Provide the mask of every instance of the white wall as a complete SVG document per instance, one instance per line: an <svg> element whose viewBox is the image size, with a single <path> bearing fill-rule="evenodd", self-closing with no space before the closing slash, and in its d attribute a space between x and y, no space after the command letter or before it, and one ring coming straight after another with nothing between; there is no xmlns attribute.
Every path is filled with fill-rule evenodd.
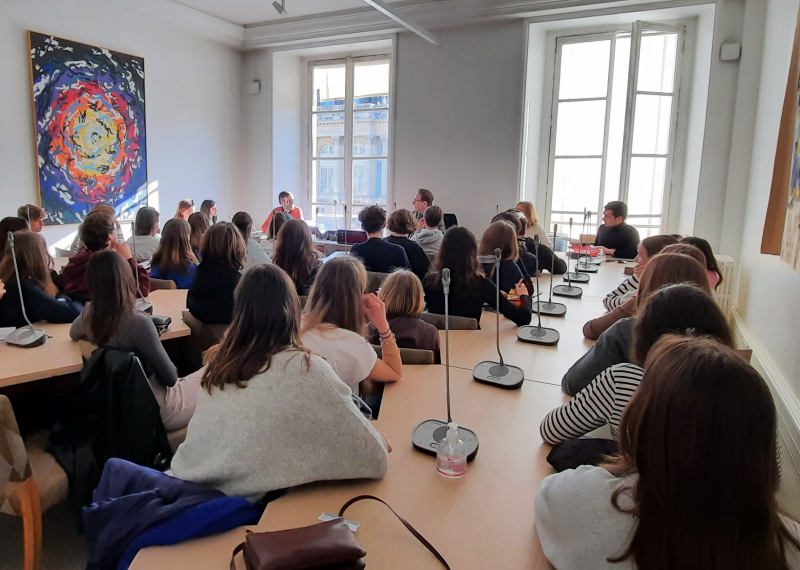
<svg viewBox="0 0 800 570"><path fill-rule="evenodd" d="M146 80L146 111L148 147L148 178L151 183L158 181L159 205L163 220L172 216L178 200L185 197L217 200L222 218L234 213L239 204L236 190L240 183L241 157L241 127L242 55L235 50L196 36L186 29L122 7L89 0L0 0L0 51L5 55L0 60L0 97L4 110L0 115L0 217L14 215L19 204L39 203L32 122L32 106L26 31L30 29L144 57ZM46 227L44 234L50 245L76 231L76 224L62 227Z"/></svg>
<svg viewBox="0 0 800 570"><path fill-rule="evenodd" d="M412 34L399 34L397 44L394 198L398 208L409 208L418 188L428 188L435 194L435 202L445 210L458 215L460 225L469 227L480 236L494 214L496 203L503 210L517 203L524 68L524 23L518 20L441 31L441 47L437 47Z"/></svg>
<svg viewBox="0 0 800 570"><path fill-rule="evenodd" d="M310 206L305 199L305 186L301 178L303 170L302 166L303 148L302 126L304 97L301 90L303 69L302 58L291 52L278 52L273 55L273 160L273 170L272 203L278 205L278 194L282 191L289 191L293 193L299 206L303 209L306 218L310 219Z"/></svg>
<svg viewBox="0 0 800 570"><path fill-rule="evenodd" d="M760 254L761 237L769 198L780 119L786 86L795 25L798 11L798 0L748 0L748 2L763 2L766 8L766 22L764 30L763 53L751 79L759 87L753 132L741 136L752 136L752 159L750 163L748 191L742 232L743 238L739 258L741 273L738 306L750 331L754 334L788 383L796 398L800 395L800 353L798 346L800 315L800 275L776 256Z"/></svg>

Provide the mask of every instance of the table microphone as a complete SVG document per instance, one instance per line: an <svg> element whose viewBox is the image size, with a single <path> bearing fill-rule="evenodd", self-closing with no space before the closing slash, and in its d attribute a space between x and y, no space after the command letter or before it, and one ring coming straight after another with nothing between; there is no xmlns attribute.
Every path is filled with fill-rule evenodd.
<svg viewBox="0 0 800 570"><path fill-rule="evenodd" d="M576 298L580 298L583 292L582 288L572 286L572 275L569 271L570 258L567 255L567 272L565 275L568 285L564 285L563 284L557 286L553 289L553 293L558 296L562 296ZM569 235L571 238L572 230L573 220L571 217L569 220L570 228ZM587 276L586 275L588 281L588 274Z"/></svg>
<svg viewBox="0 0 800 570"><path fill-rule="evenodd" d="M26 348L31 348L43 345L46 341L47 336L44 330L36 329L30 321L26 313L18 267L15 252L15 245L13 233L8 231L8 240L11 250L20 300L22 313L27 325L17 329L6 336L5 342L10 345Z"/></svg>
<svg viewBox="0 0 800 570"><path fill-rule="evenodd" d="M446 358L445 362L447 394L447 421L432 419L426 420L415 427L412 433L412 444L418 450L424 453L436 456L439 442L444 439L448 430L448 425L452 420L451 414L450 383L449 338L449 290L451 281L449 269L445 268L442 271L442 284L445 301L445 350ZM479 445L478 436L474 431L459 425L459 437L467 446L467 462L471 461L476 457Z"/></svg>
<svg viewBox="0 0 800 570"><path fill-rule="evenodd" d="M553 275L555 259L555 253L553 250L552 255L550 274L550 285L549 300L546 302L536 301L536 311L547 316L564 317L567 311L566 305L559 303L553 303L552 299L553 293ZM554 224L554 236L557 235L558 224ZM537 270L538 268L538 245L537 247Z"/></svg>
<svg viewBox="0 0 800 570"><path fill-rule="evenodd" d="M143 297L146 297L141 292L138 274L138 258L136 254L136 231L135 220L132 223L132 230L133 234L132 239L134 260L135 260L137 267L137 271L135 276L139 298L136 299L135 308L138 311L149 315L153 315L153 305Z"/></svg>
<svg viewBox="0 0 800 570"><path fill-rule="evenodd" d="M502 356L500 349L499 322L500 308L500 272L501 250L496 248L493 256L479 256L479 262L488 263L493 263L496 277L497 298L496 303L496 343L499 362L489 361L480 362L473 370L473 377L477 382L511 390L520 388L524 382L524 372L520 367L506 365Z"/></svg>
<svg viewBox="0 0 800 570"><path fill-rule="evenodd" d="M589 275L585 273L578 273L577 266L583 253L585 252L584 248L583 237L585 233L586 215L586 208L584 208L583 217L583 222L581 232L582 232L579 236L579 244L578 257L576 261L575 271L571 273L567 272L566 276L568 280L578 283L588 283L590 279ZM572 219L570 219L570 236L571 238Z"/></svg>
<svg viewBox="0 0 800 570"><path fill-rule="evenodd" d="M583 249L584 255L585 253L582 263L580 257L576 266L576 272L585 273L597 273L599 269L596 265L590 262L591 256L590 250L588 247ZM587 210L584 216L583 231L586 232L587 219L591 218L592 213Z"/></svg>
<svg viewBox="0 0 800 570"><path fill-rule="evenodd" d="M557 345L560 339L560 335L557 330L550 328L544 328L541 324L541 312L537 302L537 308L538 326L525 326L520 328L517 334L518 340L528 343L549 346ZM539 246L539 240L538 236L534 236L534 240L536 253L536 284L537 292L539 289L539 277L538 264L539 254L538 250Z"/></svg>

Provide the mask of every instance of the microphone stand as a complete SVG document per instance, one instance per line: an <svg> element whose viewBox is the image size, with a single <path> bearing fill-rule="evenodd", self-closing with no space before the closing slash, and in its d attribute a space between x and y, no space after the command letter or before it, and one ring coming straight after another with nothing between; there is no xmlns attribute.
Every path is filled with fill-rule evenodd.
<svg viewBox="0 0 800 570"><path fill-rule="evenodd" d="M584 249L585 257L584 261L581 263L579 258L579 263L576 264L576 272L585 273L596 273L600 270L597 266L589 262L588 259L591 259L591 254L587 243L587 247L588 248ZM592 213L587 210L585 214L583 228L585 233L586 230L587 218L590 219Z"/></svg>
<svg viewBox="0 0 800 570"><path fill-rule="evenodd" d="M536 306L537 314L543 314L547 316L564 317L567 311L566 305L559 303L553 303L552 299L553 293L553 276L555 257L555 252L553 251L552 253L550 275L550 289L548 302L544 303L537 301ZM554 238L557 233L558 224L554 224ZM537 269L538 267L538 242L537 244ZM537 284L538 282L538 274L537 276Z"/></svg>
<svg viewBox="0 0 800 570"><path fill-rule="evenodd" d="M583 290L579 287L574 287L572 284L572 273L569 272L569 267L570 259L567 255L567 272L565 275L568 285L563 285L563 283L554 288L553 293L558 296L562 296L576 298L582 297ZM569 235L571 236L572 230L573 220L571 217L569 221L570 227Z"/></svg>
<svg viewBox="0 0 800 570"><path fill-rule="evenodd" d="M13 233L8 231L8 242L10 246L15 272L22 313L27 325L17 329L13 332L7 335L5 339L6 344L26 348L31 348L43 345L46 342L47 336L44 330L36 329L28 318L26 311L25 306L15 251L15 243Z"/></svg>
<svg viewBox="0 0 800 570"><path fill-rule="evenodd" d="M556 329L542 327L541 320L541 313L537 302L537 314L538 322L537 326L524 326L519 329L517 336L520 341L538 345L551 346L557 345L560 339L560 335ZM538 236L534 236L534 240L537 260L536 267L537 291L539 288L538 253L539 241Z"/></svg>

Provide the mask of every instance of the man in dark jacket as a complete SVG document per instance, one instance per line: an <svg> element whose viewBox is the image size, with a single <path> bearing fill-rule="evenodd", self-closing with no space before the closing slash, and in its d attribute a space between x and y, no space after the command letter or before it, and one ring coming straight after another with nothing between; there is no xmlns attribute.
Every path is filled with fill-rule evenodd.
<svg viewBox="0 0 800 570"><path fill-rule="evenodd" d="M362 228L368 235L368 240L364 243L353 245L351 254L360 258L369 272L388 273L398 268L411 268L406 252L401 246L390 243L382 239L382 232L386 222L386 212L379 206L370 206L362 210L359 215Z"/></svg>
<svg viewBox="0 0 800 570"><path fill-rule="evenodd" d="M621 259L633 259L638 255L639 235L637 230L625 222L628 211L626 203L618 201L612 201L605 205L603 215L604 224L598 230L594 245L600 247L606 255L612 256Z"/></svg>

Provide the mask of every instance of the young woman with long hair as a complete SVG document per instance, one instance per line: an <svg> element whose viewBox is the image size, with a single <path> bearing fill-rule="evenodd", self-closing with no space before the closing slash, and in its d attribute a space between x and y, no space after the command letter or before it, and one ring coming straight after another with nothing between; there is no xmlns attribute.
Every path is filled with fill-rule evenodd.
<svg viewBox="0 0 800 570"><path fill-rule="evenodd" d="M315 281L306 305L301 337L304 345L313 352L326 358L340 378L352 389L355 395L359 395L359 385L362 381L391 382L399 380L402 376L402 366L398 345L388 322L384 303L374 294L365 294L367 275L363 265L358 259L350 256L340 256L329 261L322 266ZM374 324L378 332L383 352L383 358L379 359L365 337L368 322Z"/></svg>
<svg viewBox="0 0 800 570"><path fill-rule="evenodd" d="M573 396L583 389L599 374L612 365L630 361L630 352L633 329L636 319L635 315L620 319L599 335L597 342L590 348L588 352L571 367L562 380L562 388L568 394ZM637 310L644 306L650 296L663 286L680 283L691 283L710 295L711 291L705 269L699 261L687 255L672 253L661 253L650 260L643 273L635 303Z"/></svg>
<svg viewBox="0 0 800 570"><path fill-rule="evenodd" d="M186 426L194 410L199 390L199 375L193 375L179 381L176 367L170 360L160 340L154 324L149 316L134 310L136 285L128 265L122 256L113 251L100 251L89 261L86 278L92 300L74 321L70 330L70 337L74 340L86 340L100 347L108 346L135 353L143 363L160 408L162 421L169 432Z"/></svg>
<svg viewBox="0 0 800 570"><path fill-rule="evenodd" d="M194 213L194 201L191 199L184 199L179 201L176 212L174 218L179 219L183 219L184 221L188 221L188 218Z"/></svg>
<svg viewBox="0 0 800 570"><path fill-rule="evenodd" d="M187 309L200 321L207 324L230 324L233 315L234 291L241 277L240 271L244 266L246 252L244 241L239 231L233 224L226 222L215 223L205 234L201 244L202 257L193 282L187 294Z"/></svg>
<svg viewBox="0 0 800 570"><path fill-rule="evenodd" d="M190 241L190 226L185 220L178 218L173 218L165 224L159 246L152 258L151 277L175 282L178 289L188 289L193 284L197 269L198 261L192 249Z"/></svg>
<svg viewBox="0 0 800 570"><path fill-rule="evenodd" d="M537 270L551 272L556 275L561 275L567 272L567 263L554 253L552 241L537 220L532 229L528 217L527 209L523 210L518 206L517 208L508 210L493 217L492 222L502 219L510 220L517 228L519 241L522 256L529 274L533 275ZM540 241L538 249L533 236L538 236ZM523 202L519 204L530 204L533 209L533 215L537 215L533 206L528 202Z"/></svg>
<svg viewBox="0 0 800 570"><path fill-rule="evenodd" d="M280 230L274 249L273 260L275 264L286 272L295 284L297 294L303 296L308 295L321 264L320 258L314 247L311 231L307 224L301 220L289 220Z"/></svg>
<svg viewBox="0 0 800 570"><path fill-rule="evenodd" d="M636 568L644 570L787 570L800 568L797 524L783 516L776 499L779 481L777 445L777 415L769 388L759 374L734 351L712 339L666 335L652 348L645 363L642 381L620 421L620 456L602 467L584 466L548 477L542 482L535 503L537 533L545 555L555 567L588 570Z"/></svg>
<svg viewBox="0 0 800 570"><path fill-rule="evenodd" d="M402 247L406 253L411 267L411 271L422 281L430 268L430 260L420 245L408 238L416 231L416 222L414 217L410 211L406 209L395 210L388 218L386 227L392 234L383 239L388 242Z"/></svg>
<svg viewBox="0 0 800 570"><path fill-rule="evenodd" d="M64 294L60 294L52 280L48 264L49 260L44 239L38 234L25 229L13 233L15 243L14 247L18 270L15 270L10 244L8 244L0 262L0 280L6 284L7 294L0 302L0 327L21 327L26 325L19 293L16 276L19 275L26 312L31 322L46 321L53 323L71 323L80 313L84 305Z"/></svg>
<svg viewBox="0 0 800 570"><path fill-rule="evenodd" d="M687 244L696 247L703 253L706 259L706 264L710 282L711 282L712 289L716 290L724 279L711 247L707 240L697 237L691 236L680 239L680 243Z"/></svg>
<svg viewBox="0 0 800 570"><path fill-rule="evenodd" d="M528 287L532 287L529 273L520 260L520 251L515 228L512 224L506 221L496 221L489 226L482 236L478 251L478 256L494 256L496 249L501 251L500 272L500 288L502 292L508 293L520 284L524 284ZM496 284L495 264L482 264L483 272L492 282Z"/></svg>
<svg viewBox="0 0 800 570"><path fill-rule="evenodd" d="M212 225L217 223L217 215L218 211L217 206L215 201L210 199L202 201L200 211L206 215Z"/></svg>
<svg viewBox="0 0 800 570"><path fill-rule="evenodd" d="M20 231L30 230L29 224L25 218L19 217L13 217L9 216L0 220L0 261L3 257L6 250L7 237L9 232L14 233Z"/></svg>
<svg viewBox="0 0 800 570"><path fill-rule="evenodd" d="M188 221L190 228L190 243L197 259L202 259L201 247L202 245L203 237L211 226L211 221L205 213L197 212L190 215L187 221Z"/></svg>
<svg viewBox="0 0 800 570"><path fill-rule="evenodd" d="M234 318L220 345L209 350L197 408L184 441L172 461L171 467L176 477L203 485L215 487L232 496L243 496L255 502L268 492L317 481L384 477L388 467L387 443L353 403L351 391L322 357L309 353L300 340L300 306L294 285L283 271L272 265L256 265L245 274L236 290Z"/></svg>
<svg viewBox="0 0 800 570"><path fill-rule="evenodd" d="M133 249L135 244L135 254L138 261L147 261L151 260L153 255L158 247L160 239L157 235L160 231L158 211L151 207L142 207L137 211L135 223L135 234L125 242Z"/></svg>
<svg viewBox="0 0 800 570"><path fill-rule="evenodd" d="M450 270L451 280L449 303L449 315L474 318L480 322L484 303L497 310L497 289L494 283L486 277L478 260L478 246L474 235L469 229L462 227L453 227L445 233L441 248L434 261L431 270L423 283L428 312L444 315L444 294L442 284L442 270L446 268ZM523 304L518 306L510 302L501 293L499 311L506 317L521 327L530 323L532 312L531 298L527 289L523 284L516 289Z"/></svg>
<svg viewBox="0 0 800 570"><path fill-rule="evenodd" d="M241 271L244 272L254 265L268 263L272 263L272 259L266 252L258 240L252 238L251 234L253 222L252 217L246 212L241 211L235 214L232 219L232 223L238 228L246 244L246 254L245 265Z"/></svg>

